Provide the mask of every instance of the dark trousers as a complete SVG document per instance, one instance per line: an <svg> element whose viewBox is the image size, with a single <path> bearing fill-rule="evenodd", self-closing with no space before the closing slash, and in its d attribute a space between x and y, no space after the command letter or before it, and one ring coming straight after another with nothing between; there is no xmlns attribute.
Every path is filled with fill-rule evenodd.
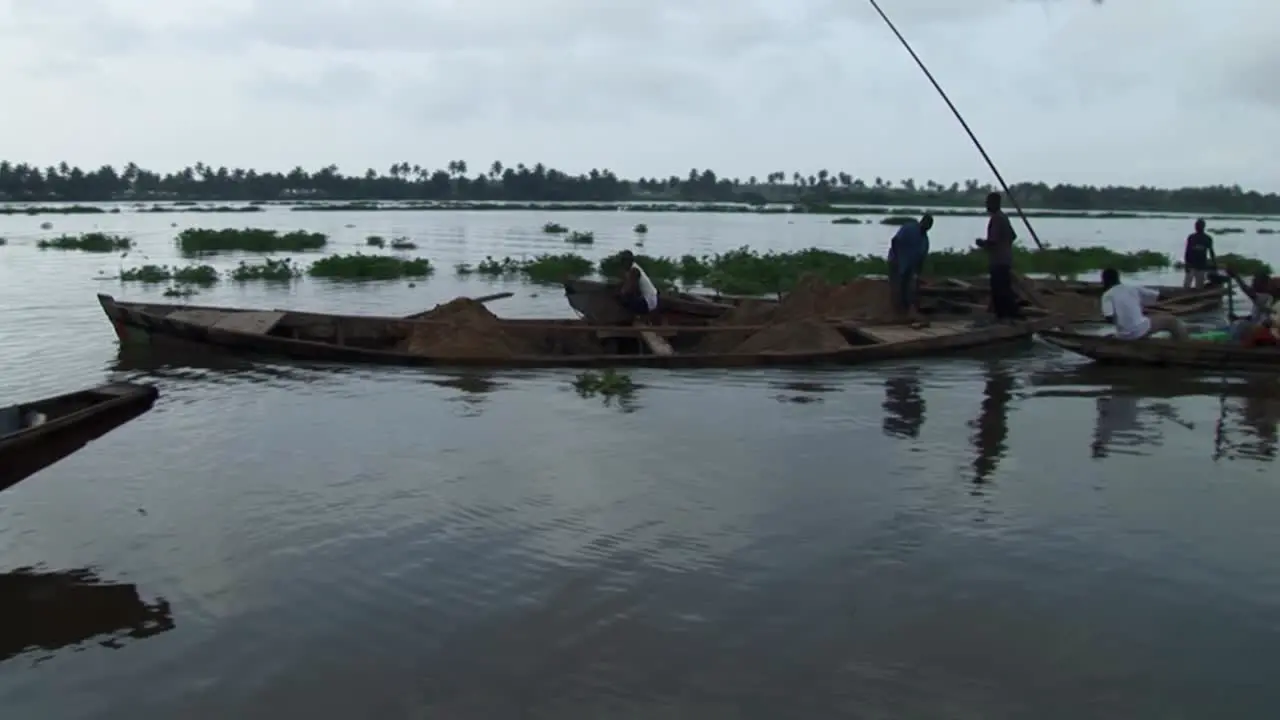
<svg viewBox="0 0 1280 720"><path fill-rule="evenodd" d="M918 299L919 275L913 268L907 269L895 269L890 273L890 284L893 302L893 306L898 312L905 313L916 308Z"/></svg>
<svg viewBox="0 0 1280 720"><path fill-rule="evenodd" d="M1013 285L1013 271L1011 266L992 266L989 270L991 301L992 311L996 318L1003 319L1017 318L1021 316L1018 301Z"/></svg>

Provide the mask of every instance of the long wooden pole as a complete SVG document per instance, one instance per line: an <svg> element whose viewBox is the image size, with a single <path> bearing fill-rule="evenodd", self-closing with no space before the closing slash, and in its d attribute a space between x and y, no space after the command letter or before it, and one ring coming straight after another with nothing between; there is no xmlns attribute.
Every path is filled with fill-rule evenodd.
<svg viewBox="0 0 1280 720"><path fill-rule="evenodd" d="M993 173L1038 247L1042 250L1046 247L1041 241L1025 213L994 163L961 114L929 70L905 38L875 0L869 0L871 5L884 21L913 59L955 116Z"/></svg>

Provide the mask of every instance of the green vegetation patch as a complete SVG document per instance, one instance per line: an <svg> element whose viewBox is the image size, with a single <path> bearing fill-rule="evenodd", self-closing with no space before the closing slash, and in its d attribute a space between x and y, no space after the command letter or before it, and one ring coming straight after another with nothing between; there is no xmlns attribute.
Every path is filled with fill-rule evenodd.
<svg viewBox="0 0 1280 720"><path fill-rule="evenodd" d="M563 234L569 232L569 228L558 223L549 222L543 225L543 232L549 234Z"/></svg>
<svg viewBox="0 0 1280 720"><path fill-rule="evenodd" d="M586 244L594 244L594 233L590 232L577 231L573 231L566 236L565 241L571 244L585 245Z"/></svg>
<svg viewBox="0 0 1280 720"><path fill-rule="evenodd" d="M132 240L127 237L96 232L77 235L62 235L56 238L40 240L36 246L41 249L74 250L103 253L129 250L133 244Z"/></svg>
<svg viewBox="0 0 1280 720"><path fill-rule="evenodd" d="M343 280L386 280L410 277L427 277L435 271L429 260L422 258L406 259L389 256L354 254L329 256L316 261L308 268L307 274L313 277Z"/></svg>
<svg viewBox="0 0 1280 720"><path fill-rule="evenodd" d="M237 251L258 253L303 252L322 249L327 243L327 236L321 233L298 231L283 233L273 230L252 228L218 230L194 228L181 231L177 237L177 243L181 252L189 255Z"/></svg>
<svg viewBox="0 0 1280 720"><path fill-rule="evenodd" d="M165 265L148 264L139 267L122 270L120 276L121 282L137 282L151 284L174 282L181 284L204 286L216 284L219 279L219 273L214 267L207 265L194 265L182 267L172 267Z"/></svg>
<svg viewBox="0 0 1280 720"><path fill-rule="evenodd" d="M259 281L288 282L302 276L304 272L295 265L290 258L283 259L266 259L260 263L252 263L240 262L229 274L230 279L238 282Z"/></svg>

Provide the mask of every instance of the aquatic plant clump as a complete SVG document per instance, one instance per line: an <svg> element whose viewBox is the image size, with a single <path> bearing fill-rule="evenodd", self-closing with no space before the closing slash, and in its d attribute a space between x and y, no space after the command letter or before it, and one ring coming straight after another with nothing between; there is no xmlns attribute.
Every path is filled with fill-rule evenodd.
<svg viewBox="0 0 1280 720"><path fill-rule="evenodd" d="M375 235L366 238L366 245L370 247L375 247L380 248L385 247L387 241L383 237Z"/></svg>
<svg viewBox="0 0 1280 720"><path fill-rule="evenodd" d="M119 279L123 282L137 282L149 284L172 282L189 285L209 286L215 284L219 281L219 273L214 267L207 265L195 265L183 267L172 267L165 265L148 264L139 267L122 270Z"/></svg>
<svg viewBox="0 0 1280 720"><path fill-rule="evenodd" d="M545 283L558 283L566 280L583 278L591 275L595 269L595 264L590 260L574 254L547 254L536 256L530 260L521 262L521 272L529 279L534 282Z"/></svg>
<svg viewBox="0 0 1280 720"><path fill-rule="evenodd" d="M636 390L637 386L630 376L610 368L599 372L591 371L584 372L575 377L573 384L574 388L581 396L586 397L597 395L608 397L624 396L632 393Z"/></svg>
<svg viewBox="0 0 1280 720"><path fill-rule="evenodd" d="M647 234L649 230L648 225L641 223L634 226L633 232L637 234Z"/></svg>
<svg viewBox="0 0 1280 720"><path fill-rule="evenodd" d="M79 235L62 235L56 238L40 240L37 245L38 249L74 250L103 253L129 250L133 244L132 240L127 237L96 232L92 232Z"/></svg>
<svg viewBox="0 0 1280 720"><path fill-rule="evenodd" d="M567 235L565 239L567 243L581 245L594 243L594 236L593 232L574 231Z"/></svg>
<svg viewBox="0 0 1280 720"><path fill-rule="evenodd" d="M327 243L327 236L321 233L295 231L281 234L279 231L255 228L218 230L195 228L181 231L177 237L177 243L181 252L188 255L237 251L257 253L302 252L322 249Z"/></svg>
<svg viewBox="0 0 1280 720"><path fill-rule="evenodd" d="M393 240L390 244L391 249L401 251L418 249L418 245L410 241L408 238L401 237Z"/></svg>
<svg viewBox="0 0 1280 720"><path fill-rule="evenodd" d="M435 271L428 260L423 258L405 259L389 256L356 254L329 256L316 261L306 271L311 277L341 280L386 280L410 277L427 277Z"/></svg>
<svg viewBox="0 0 1280 720"><path fill-rule="evenodd" d="M290 258L283 259L267 259L263 262L250 264L242 261L229 274L230 279L238 282L257 281L288 282L302 276L304 272L295 265Z"/></svg>
<svg viewBox="0 0 1280 720"><path fill-rule="evenodd" d="M569 228L560 224L552 222L549 222L543 225L543 232L547 234L563 234L569 232Z"/></svg>

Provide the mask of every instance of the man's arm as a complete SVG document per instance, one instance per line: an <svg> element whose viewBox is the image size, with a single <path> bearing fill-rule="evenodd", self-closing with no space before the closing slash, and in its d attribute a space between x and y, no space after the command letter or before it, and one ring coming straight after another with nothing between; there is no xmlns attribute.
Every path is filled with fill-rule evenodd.
<svg viewBox="0 0 1280 720"><path fill-rule="evenodd" d="M1141 286L1138 289L1141 299L1144 305L1149 305L1155 303L1160 299L1160 292L1147 287Z"/></svg>
<svg viewBox="0 0 1280 720"><path fill-rule="evenodd" d="M1115 312L1113 300L1109 295L1104 294L1101 303L1101 314L1106 322L1114 324L1115 320Z"/></svg>
<svg viewBox="0 0 1280 720"><path fill-rule="evenodd" d="M1206 233L1206 243L1207 253L1214 266L1216 267L1217 263L1216 253L1214 247L1214 241L1212 236Z"/></svg>

